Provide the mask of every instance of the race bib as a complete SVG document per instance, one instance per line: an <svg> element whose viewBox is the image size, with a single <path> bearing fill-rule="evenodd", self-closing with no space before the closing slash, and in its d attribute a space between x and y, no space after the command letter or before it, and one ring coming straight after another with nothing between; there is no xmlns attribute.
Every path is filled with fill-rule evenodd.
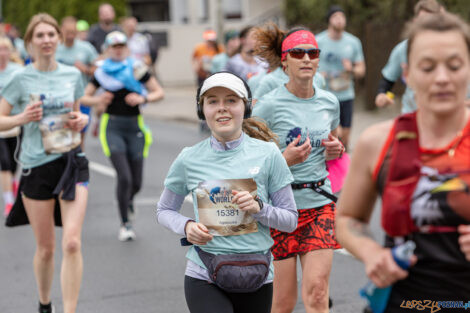
<svg viewBox="0 0 470 313"><path fill-rule="evenodd" d="M257 193L257 185L253 179L235 179L231 180L215 180L200 182L196 190L197 202L199 221L209 229L209 233L215 236L226 236L239 235L251 233L258 231L258 226L252 215L239 209L237 204L232 203L233 196L231 190L242 191L248 191L254 197Z"/></svg>
<svg viewBox="0 0 470 313"><path fill-rule="evenodd" d="M21 131L21 128L18 126L11 129L5 131L1 131L0 134L0 138L10 138L15 137L19 135Z"/></svg>
<svg viewBox="0 0 470 313"><path fill-rule="evenodd" d="M351 78L348 72L343 72L341 73L333 76L328 79L328 84L329 90L334 91L342 91L346 90L350 87L351 83Z"/></svg>
<svg viewBox="0 0 470 313"><path fill-rule="evenodd" d="M81 142L81 138L80 133L64 127L70 118L68 114L62 114L58 115L53 115L43 118L39 123L39 128L41 132L42 140L45 151L47 154L62 153L68 152L78 146Z"/></svg>

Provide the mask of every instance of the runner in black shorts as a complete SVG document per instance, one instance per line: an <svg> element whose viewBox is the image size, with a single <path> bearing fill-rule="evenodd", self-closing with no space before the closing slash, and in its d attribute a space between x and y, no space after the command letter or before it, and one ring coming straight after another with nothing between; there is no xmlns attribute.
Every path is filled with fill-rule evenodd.
<svg viewBox="0 0 470 313"><path fill-rule="evenodd" d="M81 249L81 233L88 197L88 162L78 147L80 143L80 132L89 120L85 115L79 112L79 98L84 94L79 70L56 62L55 51L61 36L59 27L54 18L42 12L32 17L25 34L25 45L36 61L15 72L12 77L2 90L2 99L0 103L0 131L23 125L24 131L20 159L23 171L19 189L21 196L17 198L14 206L7 219L7 227L30 223L36 240L36 251L33 262L39 296L39 313L55 312L51 304L51 291L54 269L55 232L54 225L63 226L62 246L63 254L61 273L61 284L64 312L74 313L77 306L83 268ZM10 116L11 111L17 111L22 113ZM72 138L71 142L60 139L64 138Z"/></svg>

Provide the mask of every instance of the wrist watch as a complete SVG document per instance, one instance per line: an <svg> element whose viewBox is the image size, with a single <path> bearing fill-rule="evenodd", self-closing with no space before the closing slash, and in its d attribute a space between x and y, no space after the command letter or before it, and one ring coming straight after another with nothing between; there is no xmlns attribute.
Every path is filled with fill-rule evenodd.
<svg viewBox="0 0 470 313"><path fill-rule="evenodd" d="M260 209L261 210L262 210L264 205L262 200L256 195L254 198L254 200L258 202Z"/></svg>

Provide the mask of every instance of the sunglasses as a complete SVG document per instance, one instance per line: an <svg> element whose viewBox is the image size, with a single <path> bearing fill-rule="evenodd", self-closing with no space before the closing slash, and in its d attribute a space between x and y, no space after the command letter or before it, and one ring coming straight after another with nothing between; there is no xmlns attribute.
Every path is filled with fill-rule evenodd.
<svg viewBox="0 0 470 313"><path fill-rule="evenodd" d="M316 48L309 49L297 48L292 48L294 49L289 49L283 52L288 52L291 57L298 59L303 59L306 53L308 54L310 60L316 59L319 58L321 50Z"/></svg>

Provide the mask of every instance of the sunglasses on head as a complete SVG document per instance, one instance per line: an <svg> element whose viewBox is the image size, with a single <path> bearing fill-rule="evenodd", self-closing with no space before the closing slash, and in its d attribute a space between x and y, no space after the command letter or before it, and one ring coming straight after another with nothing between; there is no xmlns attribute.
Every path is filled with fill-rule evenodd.
<svg viewBox="0 0 470 313"><path fill-rule="evenodd" d="M321 50L316 48L307 49L299 48L292 48L294 49L289 49L283 52L288 52L291 57L298 59L302 59L307 52L308 55L310 60L316 59L319 58Z"/></svg>

